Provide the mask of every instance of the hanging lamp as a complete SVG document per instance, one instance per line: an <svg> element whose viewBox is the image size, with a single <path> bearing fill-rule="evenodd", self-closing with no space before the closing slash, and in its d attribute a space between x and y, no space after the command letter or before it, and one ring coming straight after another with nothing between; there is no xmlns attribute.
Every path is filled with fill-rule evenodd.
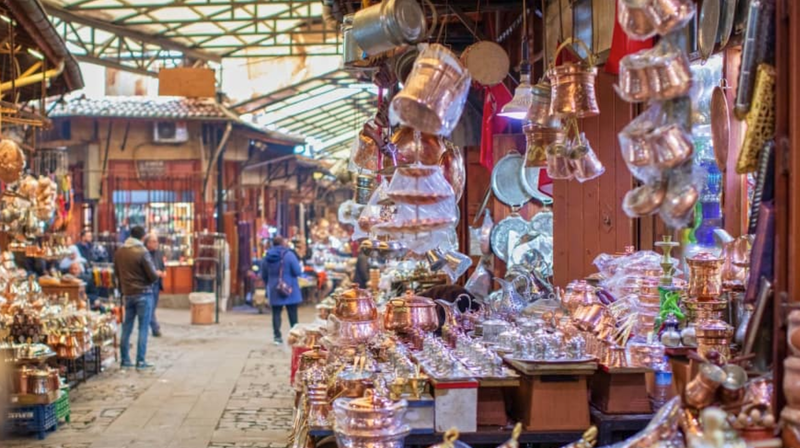
<svg viewBox="0 0 800 448"><path fill-rule="evenodd" d="M520 64L520 83L516 88L512 100L503 107L498 115L502 117L517 120L526 120L529 109L533 101L533 93L530 81L531 66L529 61L529 57L527 19L527 8L526 1L523 0L523 30L524 36L522 44L522 60Z"/></svg>

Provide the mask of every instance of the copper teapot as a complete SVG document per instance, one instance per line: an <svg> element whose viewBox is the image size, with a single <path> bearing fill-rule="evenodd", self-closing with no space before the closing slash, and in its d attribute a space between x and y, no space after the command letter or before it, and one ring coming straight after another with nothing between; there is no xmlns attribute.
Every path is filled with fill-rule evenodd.
<svg viewBox="0 0 800 448"><path fill-rule="evenodd" d="M405 333L413 330L432 331L436 329L439 323L436 311L436 305L434 301L428 298L416 296L409 289L403 297L392 299L387 303L384 315L384 329L391 330L400 333Z"/></svg>
<svg viewBox="0 0 800 448"><path fill-rule="evenodd" d="M336 303L333 310L333 314L340 320L345 321L365 321L377 319L378 315L377 309L371 293L367 290L357 288L353 288L343 292L335 297Z"/></svg>

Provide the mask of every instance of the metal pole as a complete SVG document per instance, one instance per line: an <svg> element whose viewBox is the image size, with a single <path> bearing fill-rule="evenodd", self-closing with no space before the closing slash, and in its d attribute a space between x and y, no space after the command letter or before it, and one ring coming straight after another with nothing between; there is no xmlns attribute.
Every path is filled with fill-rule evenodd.
<svg viewBox="0 0 800 448"><path fill-rule="evenodd" d="M216 206L217 219L216 222L216 233L220 234L224 234L224 211L223 196L224 166L223 161L225 150L224 145L218 156L217 165L217 183ZM219 317L220 297L222 290L222 281L224 276L222 271L224 267L219 259L217 274L216 296L215 317L215 323L219 324Z"/></svg>

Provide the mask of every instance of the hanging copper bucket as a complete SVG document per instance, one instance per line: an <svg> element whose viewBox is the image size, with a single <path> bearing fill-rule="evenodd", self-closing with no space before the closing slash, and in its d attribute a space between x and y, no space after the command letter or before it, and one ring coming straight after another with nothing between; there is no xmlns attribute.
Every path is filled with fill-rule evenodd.
<svg viewBox="0 0 800 448"><path fill-rule="evenodd" d="M527 118L530 123L537 126L547 128L557 128L561 127L561 120L556 116L551 115L551 94L552 89L550 83L545 81L541 81L532 87L533 99L529 108Z"/></svg>
<svg viewBox="0 0 800 448"><path fill-rule="evenodd" d="M532 123L522 127L526 137L526 154L525 167L538 166L545 166L547 153L546 152L547 147L554 143L559 143L564 144L566 140L566 134L562 129L550 128L543 128Z"/></svg>
<svg viewBox="0 0 800 448"><path fill-rule="evenodd" d="M436 135L449 135L457 123L462 113L471 82L470 75L455 55L443 45L431 44L423 49L418 57L403 89L393 99L390 106L390 117L393 125L399 123L424 133Z"/></svg>
<svg viewBox="0 0 800 448"><path fill-rule="evenodd" d="M588 56L585 60L578 63L568 62L558 66L551 66L547 73L552 88L551 95L551 106L550 111L551 115L576 117L581 118L595 116L600 113L596 98L595 87L597 71L594 58L590 50L581 40L569 38L558 47L554 59L557 59L559 53L568 45L575 43L582 47Z"/></svg>

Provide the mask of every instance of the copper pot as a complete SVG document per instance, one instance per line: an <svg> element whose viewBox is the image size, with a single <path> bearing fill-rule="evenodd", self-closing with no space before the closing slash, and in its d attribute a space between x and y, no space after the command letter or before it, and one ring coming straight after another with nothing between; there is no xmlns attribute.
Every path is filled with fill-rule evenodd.
<svg viewBox="0 0 800 448"><path fill-rule="evenodd" d="M704 363L700 368L695 378L687 384L684 393L684 403L688 406L697 409L702 409L710 405L714 402L717 390L725 379L725 372L719 367L709 363Z"/></svg>
<svg viewBox="0 0 800 448"><path fill-rule="evenodd" d="M528 110L528 114L527 118L529 125L542 128L556 129L561 127L561 122L559 118L551 114L551 108L552 88L549 82L542 81L532 86L531 90L533 95L531 104Z"/></svg>
<svg viewBox="0 0 800 448"><path fill-rule="evenodd" d="M424 297L414 296L412 291L408 290L404 297L392 299L386 304L386 308L384 314L384 329L391 330L400 333L407 333L414 330L431 331L435 330L438 326L439 322L436 310L436 304L430 299Z"/></svg>
<svg viewBox="0 0 800 448"><path fill-rule="evenodd" d="M363 397L350 400L344 399L336 399L333 404L335 418L334 429L337 433L356 433L360 431L378 431L402 427L402 420L408 404L405 400L395 401L376 395L372 389L367 389Z"/></svg>
<svg viewBox="0 0 800 448"><path fill-rule="evenodd" d="M328 321L329 323L329 333L337 336L346 343L351 344L358 344L365 343L371 340L380 330L378 320L352 321L343 321L334 316L330 316Z"/></svg>
<svg viewBox="0 0 800 448"><path fill-rule="evenodd" d="M700 323L696 328L696 335L698 347L697 349L700 356L706 357L710 352L715 351L719 353L724 359L730 358L730 346L734 333L733 327L720 320L707 320Z"/></svg>
<svg viewBox="0 0 800 448"><path fill-rule="evenodd" d="M627 192L623 200L623 209L629 216L636 217L646 216L656 212L663 202L666 194L666 185L662 182L657 182L659 183L644 185Z"/></svg>
<svg viewBox="0 0 800 448"><path fill-rule="evenodd" d="M335 297L336 303L334 307L333 314L342 321L364 321L373 320L378 317L377 309L371 293L367 290L357 288L353 288L343 292Z"/></svg>
<svg viewBox="0 0 800 448"><path fill-rule="evenodd" d="M599 111L595 91L595 86L597 71L592 53L581 40L569 38L559 46L553 59L558 59L558 55L566 46L574 43L582 47L588 56L586 60L578 63L568 62L558 66L553 66L548 70L547 75L552 87L550 115L583 118L599 115Z"/></svg>
<svg viewBox="0 0 800 448"><path fill-rule="evenodd" d="M599 300L596 293L596 288L584 280L576 280L567 285L565 293L562 299L563 304L572 315L581 306L587 306L599 303Z"/></svg>
<svg viewBox="0 0 800 448"><path fill-rule="evenodd" d="M701 301L711 299L716 299L722 294L722 267L724 260L706 252L701 252L692 257L685 259L689 269L689 288L688 292L691 297L695 297Z"/></svg>
<svg viewBox="0 0 800 448"><path fill-rule="evenodd" d="M650 0L648 8L648 16L659 34L666 35L684 26L691 20L695 13L695 6L693 0Z"/></svg>
<svg viewBox="0 0 800 448"><path fill-rule="evenodd" d="M355 398L362 397L368 388L372 386L372 373L364 371L345 370L338 374L336 378L333 390L333 396L339 398L339 397L348 398Z"/></svg>
<svg viewBox="0 0 800 448"><path fill-rule="evenodd" d="M449 135L460 118L470 86L471 79L468 72L456 56L445 47L438 44L431 44L424 48L415 61L414 66L403 88L392 100L390 107L390 115L392 122L412 127L422 132L437 135Z"/></svg>
<svg viewBox="0 0 800 448"><path fill-rule="evenodd" d="M556 128L550 128L542 127L531 123L524 126L523 130L526 136L526 154L525 167L545 165L547 156L546 149L549 145L556 143L564 144L566 140L566 135L563 130Z"/></svg>

